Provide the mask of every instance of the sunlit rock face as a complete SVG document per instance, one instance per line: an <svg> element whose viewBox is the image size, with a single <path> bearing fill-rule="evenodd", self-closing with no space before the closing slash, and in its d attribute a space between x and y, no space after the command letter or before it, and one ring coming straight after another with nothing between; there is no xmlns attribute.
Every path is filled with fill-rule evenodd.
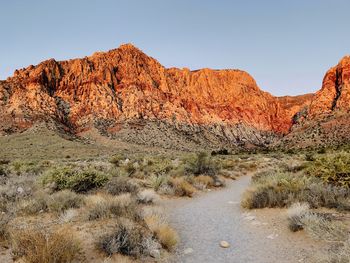
<svg viewBox="0 0 350 263"><path fill-rule="evenodd" d="M14 71L14 76L0 83L0 114L1 120L0 129L3 134L25 130L37 122L48 122L57 124L72 133L79 134L94 127L106 135L117 136L127 123L147 123L165 123L182 134L203 134L207 141L216 143L264 145L289 132L293 122L293 116L309 103L312 96L307 95L298 100L291 97L277 98L259 89L255 81L248 73L238 70L220 70L204 69L193 71L187 69L167 68L129 43L107 52L98 52L89 57L64 61L47 60L37 65ZM349 79L349 70L345 70L347 62L345 58L343 70L335 69L326 76L325 85L313 101L309 110L311 116L324 109L331 110L334 106L322 102L323 98L320 94L325 93L325 97L334 98L334 87L344 79ZM342 108L348 105L348 86L343 85L343 96L337 98L336 107Z"/></svg>

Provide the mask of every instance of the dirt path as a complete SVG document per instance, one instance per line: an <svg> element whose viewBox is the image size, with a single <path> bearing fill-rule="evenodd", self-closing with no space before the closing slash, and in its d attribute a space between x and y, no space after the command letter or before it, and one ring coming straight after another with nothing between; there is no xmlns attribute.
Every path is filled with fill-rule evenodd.
<svg viewBox="0 0 350 263"><path fill-rule="evenodd" d="M244 176L235 181L229 182L226 188L199 195L192 199L169 200L164 202L171 223L179 233L181 240L175 256L170 262L198 263L239 262L250 263L284 263L309 262L308 256L316 251L317 245L309 239L302 233L292 233L288 230L285 216L285 210L276 210L269 209L246 211L241 208L239 203L243 192L250 184L250 176ZM229 242L231 246L225 249L218 245L223 240Z"/></svg>

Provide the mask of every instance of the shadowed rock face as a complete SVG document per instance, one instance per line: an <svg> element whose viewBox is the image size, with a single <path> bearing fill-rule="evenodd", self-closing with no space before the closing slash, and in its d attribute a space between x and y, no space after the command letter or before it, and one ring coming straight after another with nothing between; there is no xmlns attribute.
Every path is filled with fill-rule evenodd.
<svg viewBox="0 0 350 263"><path fill-rule="evenodd" d="M197 138L194 143L204 140L202 144L257 145L268 145L279 137L289 133L293 124L300 123L305 119L315 118L320 115L338 110L348 110L350 101L349 93L350 57L345 57L336 67L329 70L325 77L322 89L314 95L310 94L294 97L282 97L278 98L260 90L254 80L248 73L238 70L220 70L204 69L193 71L187 69L165 68L158 62L130 44L126 44L107 52L98 52L89 57L58 62L53 59L42 62L38 65L15 71L14 76L0 82L0 127L0 132L5 133L25 130L37 122L47 121L59 126L70 132L80 134L96 127L102 134L136 142L142 137L146 143L157 137L163 137L165 128L171 130L171 134L179 139L190 138Z"/></svg>

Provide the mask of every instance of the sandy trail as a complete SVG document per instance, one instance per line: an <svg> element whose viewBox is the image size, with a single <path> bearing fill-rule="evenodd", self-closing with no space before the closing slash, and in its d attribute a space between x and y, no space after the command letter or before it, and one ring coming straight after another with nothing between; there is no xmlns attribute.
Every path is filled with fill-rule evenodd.
<svg viewBox="0 0 350 263"><path fill-rule="evenodd" d="M288 230L285 211L280 209L269 209L246 211L239 206L242 194L249 185L251 176L242 176L238 180L229 182L224 189L201 194L192 199L184 199L168 200L164 203L170 222L179 233L181 240L175 255L170 262L178 262L190 263L194 262L217 263L221 262L254 263L284 263L309 262L308 257L317 250L317 244L306 237L304 233L292 233ZM223 239L232 245L226 249L222 248L218 245Z"/></svg>

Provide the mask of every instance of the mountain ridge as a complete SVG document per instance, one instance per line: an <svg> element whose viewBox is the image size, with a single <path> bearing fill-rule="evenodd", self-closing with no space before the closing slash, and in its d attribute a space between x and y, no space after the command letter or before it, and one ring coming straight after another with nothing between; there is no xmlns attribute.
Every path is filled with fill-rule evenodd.
<svg viewBox="0 0 350 263"><path fill-rule="evenodd" d="M118 137L126 125L130 134L132 134L129 123L151 123L164 122L165 127L172 127L176 135L179 131L184 137L200 133L206 138L202 144L255 145L264 146L283 136L290 133L295 122L300 122L300 112L306 109L308 116L312 116L323 105L320 93L295 96L276 97L260 89L251 75L244 71L236 69L215 70L207 68L192 71L186 68L165 68L155 59L147 55L131 44L126 44L106 52L96 52L87 57L60 61L52 59L15 71L14 75L0 82L0 114L3 121L0 127L2 133L20 132L41 121L47 122L52 121L71 133L80 134L94 127L107 136ZM347 62L342 62L344 70L343 78L348 80ZM328 79L332 80L334 74L330 70ZM151 128L155 136L158 132L156 128ZM130 139L125 135L122 139Z"/></svg>

